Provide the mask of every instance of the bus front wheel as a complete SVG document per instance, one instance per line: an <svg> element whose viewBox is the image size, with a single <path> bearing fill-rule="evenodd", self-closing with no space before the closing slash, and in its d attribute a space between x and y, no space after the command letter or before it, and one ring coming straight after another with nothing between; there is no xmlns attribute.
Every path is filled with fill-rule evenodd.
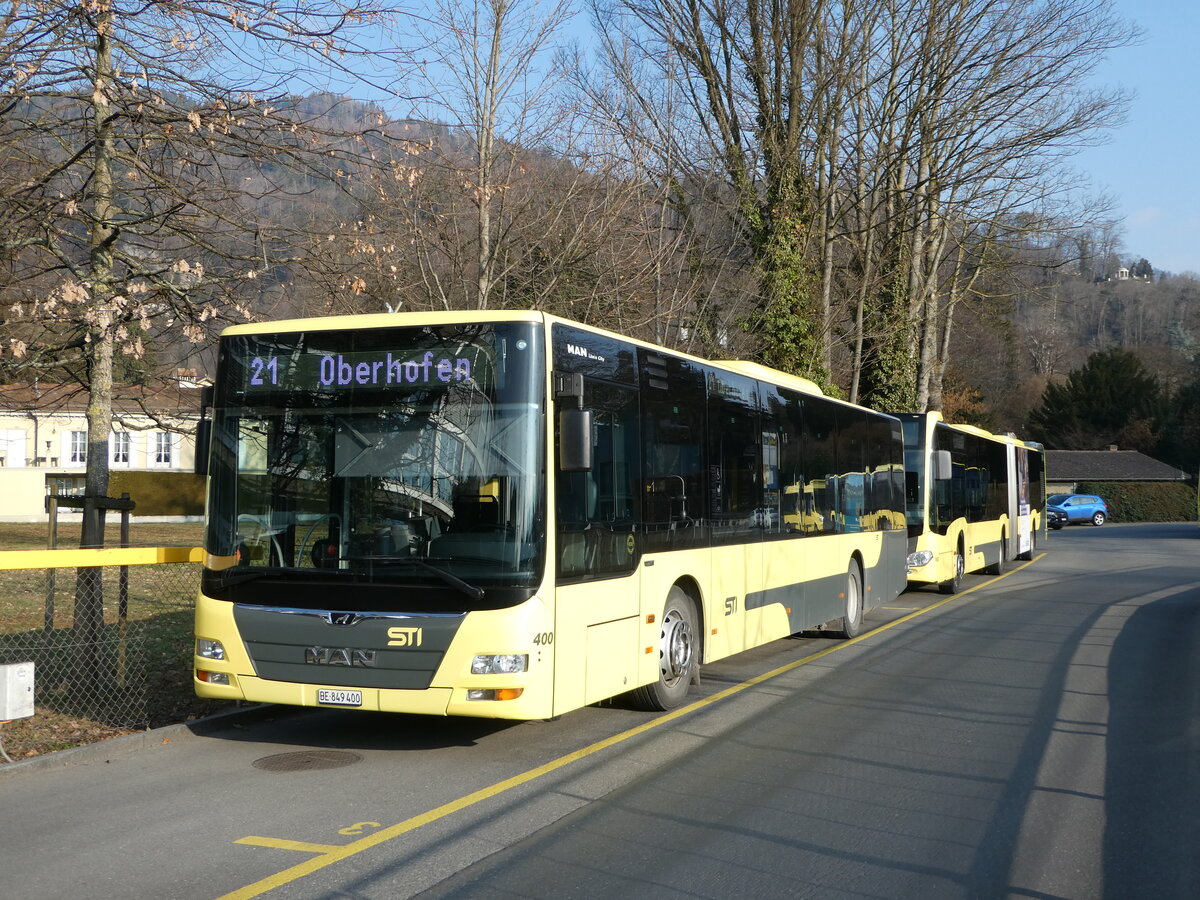
<svg viewBox="0 0 1200 900"><path fill-rule="evenodd" d="M660 621L660 632L658 642L659 676L656 682L635 689L631 694L633 701L639 708L650 711L663 711L671 709L682 703L696 674L699 650L695 608L692 599L676 585L669 592Z"/></svg>

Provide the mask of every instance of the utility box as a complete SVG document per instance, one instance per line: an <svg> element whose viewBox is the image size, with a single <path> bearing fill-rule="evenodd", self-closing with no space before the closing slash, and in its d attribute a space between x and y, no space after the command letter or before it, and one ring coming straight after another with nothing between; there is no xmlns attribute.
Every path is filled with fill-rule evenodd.
<svg viewBox="0 0 1200 900"><path fill-rule="evenodd" d="M4 721L28 717L34 714L34 678L35 666L33 662L10 664L0 664L0 721Z"/></svg>

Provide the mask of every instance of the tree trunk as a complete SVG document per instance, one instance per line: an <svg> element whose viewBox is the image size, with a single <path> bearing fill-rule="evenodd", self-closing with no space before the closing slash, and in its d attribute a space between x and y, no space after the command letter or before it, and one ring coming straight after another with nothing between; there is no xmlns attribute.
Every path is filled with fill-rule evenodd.
<svg viewBox="0 0 1200 900"><path fill-rule="evenodd" d="M109 477L108 449L112 415L113 371L113 322L114 276L113 247L117 234L113 172L114 138L109 91L114 74L111 42L113 23L112 12L104 8L96 15L95 30L93 89L91 108L94 138L91 206L92 218L87 285L92 313L87 354L89 387L85 506L82 527L81 548L103 547L103 511L96 502L107 496ZM100 677L104 621L102 568L80 568L77 573L74 626L77 633L80 677L94 683Z"/></svg>

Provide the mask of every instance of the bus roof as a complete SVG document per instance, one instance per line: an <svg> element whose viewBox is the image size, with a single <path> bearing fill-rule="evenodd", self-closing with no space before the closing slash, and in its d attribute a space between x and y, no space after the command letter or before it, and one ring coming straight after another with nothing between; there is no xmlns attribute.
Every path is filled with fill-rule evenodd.
<svg viewBox="0 0 1200 900"><path fill-rule="evenodd" d="M653 350L664 352L780 385L811 395L824 396L820 387L811 380L746 360L711 360L592 325L534 310L453 310L443 311L385 313L316 317L257 322L231 326L221 331L221 337L286 332L367 329L429 325L448 325L462 323L521 322L558 323L588 330Z"/></svg>

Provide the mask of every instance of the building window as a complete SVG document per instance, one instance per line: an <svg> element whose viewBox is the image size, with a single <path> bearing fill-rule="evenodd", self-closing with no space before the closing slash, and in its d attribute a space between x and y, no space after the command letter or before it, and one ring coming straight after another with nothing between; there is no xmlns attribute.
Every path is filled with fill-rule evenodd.
<svg viewBox="0 0 1200 900"><path fill-rule="evenodd" d="M70 431L70 437L68 463L70 465L82 465L86 463L87 445L87 435L86 431Z"/></svg>
<svg viewBox="0 0 1200 900"><path fill-rule="evenodd" d="M131 437L130 433L126 432L114 432L112 436L112 464L128 465L130 461Z"/></svg>
<svg viewBox="0 0 1200 900"><path fill-rule="evenodd" d="M172 461L172 439L169 433L159 432L155 434L155 465L171 465Z"/></svg>
<svg viewBox="0 0 1200 900"><path fill-rule="evenodd" d="M0 466L10 467L25 467L27 459L25 449L27 438L26 432L18 429L0 430Z"/></svg>

